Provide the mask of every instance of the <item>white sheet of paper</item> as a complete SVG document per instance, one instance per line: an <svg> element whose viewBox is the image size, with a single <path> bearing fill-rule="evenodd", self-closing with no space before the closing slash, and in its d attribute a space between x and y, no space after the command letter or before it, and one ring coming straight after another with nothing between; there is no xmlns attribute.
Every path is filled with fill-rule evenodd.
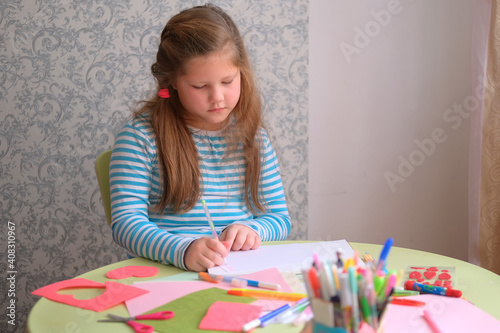
<svg viewBox="0 0 500 333"><path fill-rule="evenodd" d="M282 272L289 272L300 273L302 269L306 269L310 268L313 260L313 256L316 252L320 260L337 260L337 250L341 249L345 259L354 257L354 251L346 239L332 241L303 243L284 244L276 245L266 245L260 246L257 250L241 251L231 251L226 258L227 266L220 266L208 269L209 273L224 275L237 275L246 274L270 268L275 267Z"/></svg>

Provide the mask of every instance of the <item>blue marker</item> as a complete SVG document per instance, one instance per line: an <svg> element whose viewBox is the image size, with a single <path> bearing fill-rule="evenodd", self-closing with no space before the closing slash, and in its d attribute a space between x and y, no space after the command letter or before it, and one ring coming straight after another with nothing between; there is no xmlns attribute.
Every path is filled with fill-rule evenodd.
<svg viewBox="0 0 500 333"><path fill-rule="evenodd" d="M304 298L295 303L292 307L281 313L277 316L273 322L280 323L286 323L291 322L291 320L304 310L310 305L310 302L308 298Z"/></svg>
<svg viewBox="0 0 500 333"><path fill-rule="evenodd" d="M244 325L242 329L244 332L248 332L257 327L266 325L266 323L273 319L281 313L285 311L291 307L290 304L287 304L263 316L248 323Z"/></svg>
<svg viewBox="0 0 500 333"><path fill-rule="evenodd" d="M384 246L380 255L379 261L377 262L376 271L384 269L386 265L386 261L390 250L393 244L393 238L388 238L384 245Z"/></svg>

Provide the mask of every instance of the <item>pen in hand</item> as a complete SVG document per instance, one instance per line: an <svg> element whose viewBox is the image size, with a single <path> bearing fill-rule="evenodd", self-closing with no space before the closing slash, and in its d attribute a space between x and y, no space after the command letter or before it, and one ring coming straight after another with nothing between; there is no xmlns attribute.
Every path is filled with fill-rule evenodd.
<svg viewBox="0 0 500 333"><path fill-rule="evenodd" d="M202 204L210 227L212 232L213 238L218 241L219 240L217 234L214 224L209 211L205 200L202 200ZM224 264L227 265L225 258L224 259Z"/></svg>

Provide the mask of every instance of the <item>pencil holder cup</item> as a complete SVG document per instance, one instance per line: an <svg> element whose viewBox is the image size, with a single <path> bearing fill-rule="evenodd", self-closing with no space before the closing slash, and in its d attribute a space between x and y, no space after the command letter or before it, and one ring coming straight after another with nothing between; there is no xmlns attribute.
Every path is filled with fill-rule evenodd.
<svg viewBox="0 0 500 333"><path fill-rule="evenodd" d="M348 333L346 329L339 327L329 327L320 323L316 322L313 319L312 326L313 326L312 333Z"/></svg>
<svg viewBox="0 0 500 333"><path fill-rule="evenodd" d="M313 319L312 324L312 333L349 333L345 328L339 327L330 327L320 323L316 322ZM367 324L363 323L360 327L358 333L383 333L383 327L381 327L377 330L375 330Z"/></svg>

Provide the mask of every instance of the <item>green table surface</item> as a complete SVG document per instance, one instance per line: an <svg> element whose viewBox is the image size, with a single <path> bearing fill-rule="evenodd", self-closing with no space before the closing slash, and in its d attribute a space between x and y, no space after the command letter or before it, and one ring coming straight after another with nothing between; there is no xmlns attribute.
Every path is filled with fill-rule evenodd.
<svg viewBox="0 0 500 333"><path fill-rule="evenodd" d="M463 297L491 315L500 320L500 308L499 304L500 294L500 276L487 270L463 261L448 257L427 252L397 247L392 247L388 259L388 269L405 269L409 266L452 266L456 268L455 281L455 288L463 291ZM95 333L108 332L125 333L133 331L130 327L124 324L119 325L98 323L97 320L106 318L108 313L111 313L127 317L128 313L125 305L119 305L101 312L96 312L77 308L42 298L34 306L29 314L26 331L30 333L49 333L70 332L79 333L90 332ZM172 266L167 266L142 258L136 258L112 264L102 267L78 276L99 282L110 281L104 276L110 270L130 265L154 266L160 268L158 275L150 278L140 278L141 281L178 274L184 271ZM378 258L382 245L349 242L351 246L361 254L370 253L374 258ZM303 328L290 325L270 325L266 327L254 330L254 332L291 332L300 332ZM98 291L91 289L84 289L71 292L78 298L91 298L98 295ZM117 280L122 283L131 284L138 279L132 278ZM267 245L280 244L279 242L268 242ZM283 243L292 243L288 241Z"/></svg>

